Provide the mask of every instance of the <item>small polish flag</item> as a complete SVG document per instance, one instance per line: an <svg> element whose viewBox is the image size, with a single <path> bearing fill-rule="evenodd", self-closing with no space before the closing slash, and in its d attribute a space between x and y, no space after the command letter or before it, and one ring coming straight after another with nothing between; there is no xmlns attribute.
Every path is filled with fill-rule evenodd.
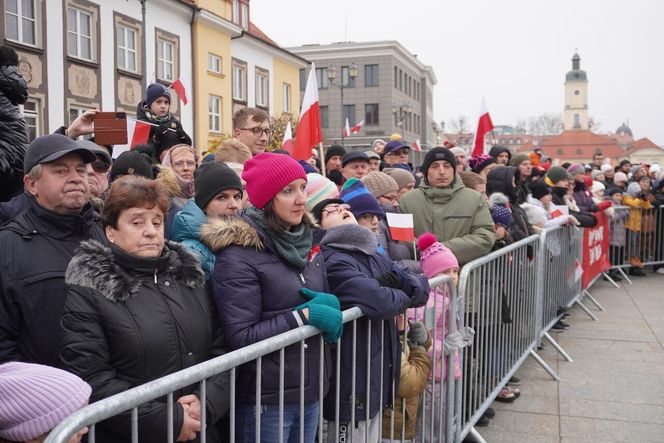
<svg viewBox="0 0 664 443"><path fill-rule="evenodd" d="M494 129L494 127L484 98L483 96L480 107L479 118L477 130L475 136L474 147L471 154L471 157L476 157L485 154L485 133Z"/></svg>
<svg viewBox="0 0 664 443"><path fill-rule="evenodd" d="M113 151L113 158L117 158L120 154L133 148L134 146L148 143L151 129L155 125L147 122L141 121L131 117L127 117L127 137L128 143L124 145L115 145Z"/></svg>
<svg viewBox="0 0 664 443"><path fill-rule="evenodd" d="M420 140L418 139L413 142L412 147L415 152L421 152Z"/></svg>
<svg viewBox="0 0 664 443"><path fill-rule="evenodd" d="M414 224L413 215L411 214L386 213L387 221L391 236L393 240L408 242L411 242L415 240Z"/></svg>
<svg viewBox="0 0 664 443"><path fill-rule="evenodd" d="M348 118L346 118L345 123L343 134L344 139L345 138L348 138L350 135L350 129L349 122Z"/></svg>
<svg viewBox="0 0 664 443"><path fill-rule="evenodd" d="M181 77L171 84L170 88L171 88L175 91L182 101L184 105L187 105L188 101L186 93L186 89L184 84L185 82L183 77Z"/></svg>
<svg viewBox="0 0 664 443"><path fill-rule="evenodd" d="M551 205L550 210L550 214L552 218L556 218L562 216L569 215L569 207L565 205Z"/></svg>
<svg viewBox="0 0 664 443"><path fill-rule="evenodd" d="M320 108L315 66L312 62L308 77L301 109L299 121L296 134L295 145L293 156L296 160L308 160L311 156L311 149L322 141L322 135L320 117Z"/></svg>
<svg viewBox="0 0 664 443"><path fill-rule="evenodd" d="M359 133L361 129L364 124L364 120L362 120L350 129L350 133L355 134ZM348 126L348 119L347 121L347 128Z"/></svg>
<svg viewBox="0 0 664 443"><path fill-rule="evenodd" d="M291 122L289 121L284 132L284 135L282 143L282 149L286 150L287 151L292 155L294 150L294 145L292 137L292 133Z"/></svg>

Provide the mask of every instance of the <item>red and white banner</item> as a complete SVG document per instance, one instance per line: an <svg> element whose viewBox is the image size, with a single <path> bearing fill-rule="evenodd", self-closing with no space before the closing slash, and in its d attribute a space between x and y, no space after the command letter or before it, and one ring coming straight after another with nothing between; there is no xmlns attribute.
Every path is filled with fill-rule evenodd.
<svg viewBox="0 0 664 443"><path fill-rule="evenodd" d="M308 77L296 134L295 145L293 156L296 160L308 160L311 156L311 149L322 141L322 134L320 122L320 109L315 67L312 62Z"/></svg>
<svg viewBox="0 0 664 443"><path fill-rule="evenodd" d="M288 151L292 156L294 152L294 145L292 137L292 131L291 122L289 121L284 132L284 135L282 143L282 149Z"/></svg>
<svg viewBox="0 0 664 443"><path fill-rule="evenodd" d="M174 90L182 101L184 105L188 105L188 100L186 92L185 83L185 78L181 77L172 83L170 87Z"/></svg>
<svg viewBox="0 0 664 443"><path fill-rule="evenodd" d="M585 289L600 275L610 269L611 265L608 258L609 246L609 229L608 218L604 212L596 212L594 214L597 220L596 226L592 228L583 228L583 263L582 288Z"/></svg>
<svg viewBox="0 0 664 443"><path fill-rule="evenodd" d="M350 135L350 127L348 118L346 118L343 132L343 136L344 138L348 138Z"/></svg>
<svg viewBox="0 0 664 443"><path fill-rule="evenodd" d="M411 214L386 213L387 222L392 240L411 242L415 240L414 224L413 215Z"/></svg>
<svg viewBox="0 0 664 443"><path fill-rule="evenodd" d="M114 145L113 154L113 158L117 158L121 153L129 150L138 145L148 143L149 139L150 131L153 126L158 126L147 122L137 120L131 117L127 117L127 137L128 143L124 145Z"/></svg>
<svg viewBox="0 0 664 443"><path fill-rule="evenodd" d="M412 143L412 147L415 152L421 152L421 147L419 138Z"/></svg>
<svg viewBox="0 0 664 443"><path fill-rule="evenodd" d="M364 124L364 120L362 120L351 128L350 131L351 134L356 134L360 132L362 127ZM347 122L348 124L348 119Z"/></svg>
<svg viewBox="0 0 664 443"><path fill-rule="evenodd" d="M484 98L482 98L480 108L478 126L475 136L474 147L471 154L471 157L476 157L485 154L485 134L495 128L493 124Z"/></svg>

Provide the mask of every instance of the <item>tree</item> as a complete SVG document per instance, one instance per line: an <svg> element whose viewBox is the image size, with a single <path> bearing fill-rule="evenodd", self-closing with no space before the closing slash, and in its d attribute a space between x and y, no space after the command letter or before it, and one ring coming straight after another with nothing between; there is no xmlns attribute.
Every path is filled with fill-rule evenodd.
<svg viewBox="0 0 664 443"><path fill-rule="evenodd" d="M601 126L601 122L593 117L591 117L593 116L589 117L589 121L588 126L589 124L589 130L595 132L599 131Z"/></svg>
<svg viewBox="0 0 664 443"><path fill-rule="evenodd" d="M562 115L559 113L545 113L535 117L531 117L528 122L528 132L532 135L553 135L560 134L563 130L564 126L562 120Z"/></svg>
<svg viewBox="0 0 664 443"><path fill-rule="evenodd" d="M461 134L469 132L468 125L468 121L467 117L463 115L459 115L456 119L454 118L450 120L449 127L453 133Z"/></svg>
<svg viewBox="0 0 664 443"><path fill-rule="evenodd" d="M287 113L282 113L280 117L276 118L272 117L271 120L271 128L273 132L270 142L268 144L269 150L277 149L281 149L283 140L285 130L289 121L291 122L291 126L294 137L295 135L298 122L297 118L291 114Z"/></svg>
<svg viewBox="0 0 664 443"><path fill-rule="evenodd" d="M527 119L522 118L520 119L519 119L514 127L515 132L518 133L525 133L527 132L528 124L526 120Z"/></svg>

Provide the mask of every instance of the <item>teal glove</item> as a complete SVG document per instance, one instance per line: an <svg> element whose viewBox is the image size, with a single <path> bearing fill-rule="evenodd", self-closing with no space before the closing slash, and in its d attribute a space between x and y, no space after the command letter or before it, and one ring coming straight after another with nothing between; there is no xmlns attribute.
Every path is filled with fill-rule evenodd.
<svg viewBox="0 0 664 443"><path fill-rule="evenodd" d="M322 331L324 337L327 342L334 342L338 341L342 334L343 330L343 318L340 310L321 304L312 303L308 306L309 310L308 320L309 324L318 328Z"/></svg>
<svg viewBox="0 0 664 443"><path fill-rule="evenodd" d="M297 307L296 310L300 310L311 306L311 304L318 304L327 306L335 309L340 311L340 304L338 299L335 295L327 293L322 292L314 291L308 288L301 288L300 291L301 295L311 301Z"/></svg>

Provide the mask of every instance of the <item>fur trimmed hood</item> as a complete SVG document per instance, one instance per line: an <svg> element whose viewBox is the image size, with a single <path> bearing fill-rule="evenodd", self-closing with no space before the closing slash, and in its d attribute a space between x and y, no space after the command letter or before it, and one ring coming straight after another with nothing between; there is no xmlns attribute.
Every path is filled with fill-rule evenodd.
<svg viewBox="0 0 664 443"><path fill-rule="evenodd" d="M493 192L489 197L489 203L491 207L495 206L497 204L508 206L509 204L509 198L504 194L500 192Z"/></svg>
<svg viewBox="0 0 664 443"><path fill-rule="evenodd" d="M134 273L129 272L118 255L111 248L93 240L81 243L77 253L70 262L65 275L65 283L68 285L85 287L101 292L108 301L122 302L134 297L139 293L143 280ZM186 247L178 243L167 241L165 245L166 254L159 259L154 259L163 267L163 271L168 271L178 283L190 288L196 288L205 286L205 278L198 259L195 255L188 251ZM134 261L142 259L133 257Z"/></svg>
<svg viewBox="0 0 664 443"><path fill-rule="evenodd" d="M263 250L265 246L258 233L252 226L240 217L234 217L225 219L211 219L205 224L201 226L200 236L202 242L216 254L226 247L233 245L252 248L259 250Z"/></svg>

